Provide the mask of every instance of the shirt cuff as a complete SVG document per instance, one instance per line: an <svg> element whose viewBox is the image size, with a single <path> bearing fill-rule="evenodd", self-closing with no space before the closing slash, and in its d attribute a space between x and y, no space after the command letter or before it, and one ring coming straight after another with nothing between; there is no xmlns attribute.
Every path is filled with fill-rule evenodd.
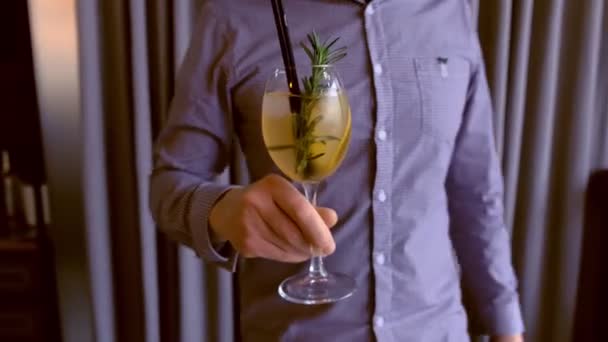
<svg viewBox="0 0 608 342"><path fill-rule="evenodd" d="M516 298L507 303L493 306L482 312L480 319L484 329L484 332L492 336L501 335L514 335L523 333L525 329L519 303L516 296Z"/></svg>
<svg viewBox="0 0 608 342"><path fill-rule="evenodd" d="M219 198L228 191L239 186L215 184L202 184L197 187L192 194L188 215L188 223L193 239L193 246L198 256L207 261L234 273L238 258L238 253L231 246L229 242L223 243L219 246L215 246L211 239L210 228L208 223L211 210Z"/></svg>

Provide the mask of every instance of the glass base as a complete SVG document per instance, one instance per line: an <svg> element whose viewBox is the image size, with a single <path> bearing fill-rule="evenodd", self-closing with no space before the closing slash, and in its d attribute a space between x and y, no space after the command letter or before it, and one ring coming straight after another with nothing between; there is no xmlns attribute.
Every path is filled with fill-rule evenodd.
<svg viewBox="0 0 608 342"><path fill-rule="evenodd" d="M323 276L318 276L307 274L301 274L288 278L281 283L278 289L279 295L284 299L291 302L299 304L314 305L331 303L336 302L349 297L354 293L356 286L354 279L348 276L338 273L334 273Z"/></svg>

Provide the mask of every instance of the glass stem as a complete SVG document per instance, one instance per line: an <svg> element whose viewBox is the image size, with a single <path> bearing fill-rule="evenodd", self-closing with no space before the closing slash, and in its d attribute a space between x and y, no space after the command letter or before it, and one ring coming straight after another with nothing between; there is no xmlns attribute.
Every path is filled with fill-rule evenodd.
<svg viewBox="0 0 608 342"><path fill-rule="evenodd" d="M308 270L309 276L314 277L325 277L328 276L323 263L323 259L320 252L313 246L311 246L312 258L311 258ZM319 184L318 182L307 182L302 184L304 191L305 196L310 203L315 207L317 206L317 196Z"/></svg>

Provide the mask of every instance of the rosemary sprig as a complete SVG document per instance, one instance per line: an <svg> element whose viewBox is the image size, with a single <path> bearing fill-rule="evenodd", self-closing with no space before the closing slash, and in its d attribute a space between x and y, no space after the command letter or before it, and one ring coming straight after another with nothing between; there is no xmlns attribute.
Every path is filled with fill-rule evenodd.
<svg viewBox="0 0 608 342"><path fill-rule="evenodd" d="M313 33L309 34L307 37L311 47L309 48L305 43L301 43L301 45L310 59L313 65L329 65L334 64L346 56L346 47L342 47L334 50L331 49L340 38L333 39L329 44L327 39L322 43L317 33L313 31Z"/></svg>
<svg viewBox="0 0 608 342"><path fill-rule="evenodd" d="M276 150L295 149L296 157L296 173L305 178L310 171L309 166L310 161L320 158L326 154L323 152L313 154L310 147L315 144L327 145L327 141L332 140L339 140L339 137L329 136L318 136L314 135L315 128L323 119L322 113L312 118L312 111L316 104L323 94L324 86L322 83L323 79L324 67L334 64L346 56L346 47L334 48L335 44L339 41L339 37L330 41L329 39L322 41L315 31L307 35L308 47L304 42L300 44L311 61L311 75L302 79L304 90L302 94L300 112L295 115L293 122L293 133L295 137L295 145L270 146L268 150Z"/></svg>

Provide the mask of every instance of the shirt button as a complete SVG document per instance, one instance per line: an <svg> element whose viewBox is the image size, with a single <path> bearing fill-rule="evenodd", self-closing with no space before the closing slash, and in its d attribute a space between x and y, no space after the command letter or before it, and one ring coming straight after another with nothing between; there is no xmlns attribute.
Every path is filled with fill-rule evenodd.
<svg viewBox="0 0 608 342"><path fill-rule="evenodd" d="M387 138L387 132L385 130L382 130L378 131L378 139L381 141L385 141Z"/></svg>
<svg viewBox="0 0 608 342"><path fill-rule="evenodd" d="M376 75L381 75L383 71L382 65L378 63L377 63L373 65L373 70Z"/></svg>
<svg viewBox="0 0 608 342"><path fill-rule="evenodd" d="M387 200L387 196L384 190L380 190L377 197L380 202L385 202Z"/></svg>
<svg viewBox="0 0 608 342"><path fill-rule="evenodd" d="M366 8L365 13L368 15L373 15L375 11L372 5L370 5Z"/></svg>
<svg viewBox="0 0 608 342"><path fill-rule="evenodd" d="M384 318L380 316L375 316L374 321L373 323L376 328L380 328L384 326Z"/></svg>
<svg viewBox="0 0 608 342"><path fill-rule="evenodd" d="M376 263L379 265L384 265L385 261L385 257L384 254L380 253L378 253L375 258Z"/></svg>

